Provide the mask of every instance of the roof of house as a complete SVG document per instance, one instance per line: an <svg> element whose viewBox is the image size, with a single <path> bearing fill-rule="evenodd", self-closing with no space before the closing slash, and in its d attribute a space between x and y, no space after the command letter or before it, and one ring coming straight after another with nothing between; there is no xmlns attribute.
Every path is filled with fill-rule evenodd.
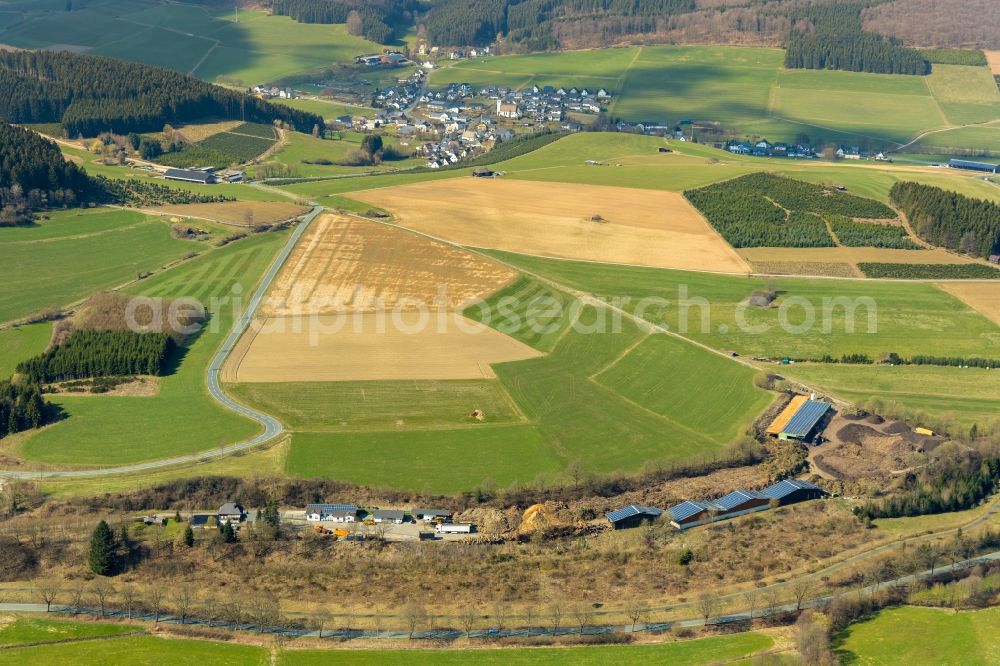
<svg viewBox="0 0 1000 666"><path fill-rule="evenodd" d="M444 509L415 508L414 508L411 512L414 515L422 515L445 516L449 516L453 513L451 511Z"/></svg>
<svg viewBox="0 0 1000 666"><path fill-rule="evenodd" d="M798 395L793 397L786 407L783 409L766 430L766 433L770 435L777 435L782 432L808 398L805 396Z"/></svg>
<svg viewBox="0 0 1000 666"><path fill-rule="evenodd" d="M315 513L328 514L334 512L357 512L357 506L353 504L330 504L316 503L314 504L308 504L306 507L306 513Z"/></svg>
<svg viewBox="0 0 1000 666"><path fill-rule="evenodd" d="M664 512L660 509L655 507L650 507L634 504L612 511L606 514L607 519L611 522L617 522L630 517L641 515L656 517L660 516Z"/></svg>
<svg viewBox="0 0 1000 666"><path fill-rule="evenodd" d="M245 513L243 506L238 503L228 502L221 506L218 512L219 515L231 515L236 514L241 515Z"/></svg>
<svg viewBox="0 0 1000 666"><path fill-rule="evenodd" d="M681 521L704 511L713 509L712 503L690 500L685 501L667 510L673 521Z"/></svg>
<svg viewBox="0 0 1000 666"><path fill-rule="evenodd" d="M817 486L807 481L792 479L787 479L778 482L760 492L762 495L770 499L782 499L800 490L812 490L819 491L825 494L825 492Z"/></svg>
<svg viewBox="0 0 1000 666"><path fill-rule="evenodd" d="M181 169L168 169L164 174L166 178L174 179L187 180L202 182L208 182L215 178L211 172L204 171Z"/></svg>
<svg viewBox="0 0 1000 666"><path fill-rule="evenodd" d="M402 520L405 516L405 512L401 510L376 510L372 512L373 517L378 518L394 520Z"/></svg>
<svg viewBox="0 0 1000 666"><path fill-rule="evenodd" d="M724 511L728 511L750 500L754 500L769 499L759 492L753 491L736 490L712 502L715 506Z"/></svg>
<svg viewBox="0 0 1000 666"><path fill-rule="evenodd" d="M782 431L782 434L795 437L806 437L831 407L829 403L813 400L808 400L801 406Z"/></svg>

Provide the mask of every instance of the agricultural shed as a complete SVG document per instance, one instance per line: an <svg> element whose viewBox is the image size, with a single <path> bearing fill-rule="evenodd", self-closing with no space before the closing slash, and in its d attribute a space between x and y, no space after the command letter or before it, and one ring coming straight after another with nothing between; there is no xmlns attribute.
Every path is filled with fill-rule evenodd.
<svg viewBox="0 0 1000 666"><path fill-rule="evenodd" d="M782 440L792 439L802 441L809 440L815 432L821 421L832 407L829 403L815 400L808 400L804 402L778 436Z"/></svg>
<svg viewBox="0 0 1000 666"><path fill-rule="evenodd" d="M376 510L372 512L372 517L375 523L384 523L403 524L405 517L405 512L401 510Z"/></svg>
<svg viewBox="0 0 1000 666"><path fill-rule="evenodd" d="M686 500L668 510L671 519L671 525L678 529L684 529L709 522L713 520L713 516L718 512L718 508L714 506L711 502L707 502L691 500Z"/></svg>
<svg viewBox="0 0 1000 666"><path fill-rule="evenodd" d="M306 505L306 520L314 522L325 520L332 520L331 516L334 514L351 514L356 516L358 508L355 504L332 504L316 503ZM340 522L346 522L342 520Z"/></svg>
<svg viewBox="0 0 1000 666"><path fill-rule="evenodd" d="M658 508L633 504L626 507L605 514L614 529L623 529L636 527L646 522L652 523L664 512Z"/></svg>
<svg viewBox="0 0 1000 666"><path fill-rule="evenodd" d="M770 505L770 499L760 492L753 491L736 490L714 501L711 504L723 512L725 519L767 509Z"/></svg>
<svg viewBox="0 0 1000 666"><path fill-rule="evenodd" d="M778 437L800 408L808 399L806 396L797 395L793 397L786 407L782 410L766 430L766 434L772 437Z"/></svg>
<svg viewBox="0 0 1000 666"><path fill-rule="evenodd" d="M1000 164L991 163L956 159L951 159L949 162L949 168L955 168L993 173L1000 173Z"/></svg>
<svg viewBox="0 0 1000 666"><path fill-rule="evenodd" d="M771 500L776 500L782 505L792 504L803 501L825 497L828 493L817 486L806 481L793 479L787 479L778 482L764 489L760 494Z"/></svg>
<svg viewBox="0 0 1000 666"><path fill-rule="evenodd" d="M445 520L449 520L452 516L452 512L448 510L442 509L418 508L414 508L411 512L415 519L426 521L432 521L438 518Z"/></svg>
<svg viewBox="0 0 1000 666"><path fill-rule="evenodd" d="M209 172L205 171L178 169L168 169L163 176L167 179L188 182L207 184L211 184L216 182L216 176Z"/></svg>

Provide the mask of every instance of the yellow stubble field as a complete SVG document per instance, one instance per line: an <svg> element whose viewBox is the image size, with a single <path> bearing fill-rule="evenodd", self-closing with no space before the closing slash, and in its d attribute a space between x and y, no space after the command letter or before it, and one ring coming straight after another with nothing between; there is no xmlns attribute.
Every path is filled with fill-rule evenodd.
<svg viewBox="0 0 1000 666"><path fill-rule="evenodd" d="M516 277L515 272L487 258L389 225L343 215L327 214L316 219L304 235L276 279L258 317L230 355L222 371L223 381L260 382L494 378L490 364L539 357L538 351L495 330L461 317L462 305L492 294Z"/></svg>
<svg viewBox="0 0 1000 666"><path fill-rule="evenodd" d="M392 211L400 225L463 245L554 257L667 268L734 273L750 272L746 263L679 193L627 188L497 179L461 178L351 193L352 198Z"/></svg>

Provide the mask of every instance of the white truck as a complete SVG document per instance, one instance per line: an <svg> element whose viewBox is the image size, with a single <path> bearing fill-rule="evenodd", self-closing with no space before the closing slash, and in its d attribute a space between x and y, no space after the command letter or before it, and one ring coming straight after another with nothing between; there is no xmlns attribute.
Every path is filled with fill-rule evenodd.
<svg viewBox="0 0 1000 666"><path fill-rule="evenodd" d="M471 524L453 523L441 523L434 526L436 531L443 534L447 533L458 534L466 534L474 532L475 525Z"/></svg>

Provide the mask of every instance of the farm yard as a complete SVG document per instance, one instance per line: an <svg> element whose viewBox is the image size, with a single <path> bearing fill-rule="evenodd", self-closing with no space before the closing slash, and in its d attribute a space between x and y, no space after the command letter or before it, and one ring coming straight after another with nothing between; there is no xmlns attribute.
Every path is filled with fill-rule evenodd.
<svg viewBox="0 0 1000 666"><path fill-rule="evenodd" d="M727 273L746 273L748 268L687 202L673 192L640 192L627 188L523 182L506 180L456 179L447 181L357 192L353 197L393 212L400 225L460 244L547 256L688 269L698 268Z"/></svg>

